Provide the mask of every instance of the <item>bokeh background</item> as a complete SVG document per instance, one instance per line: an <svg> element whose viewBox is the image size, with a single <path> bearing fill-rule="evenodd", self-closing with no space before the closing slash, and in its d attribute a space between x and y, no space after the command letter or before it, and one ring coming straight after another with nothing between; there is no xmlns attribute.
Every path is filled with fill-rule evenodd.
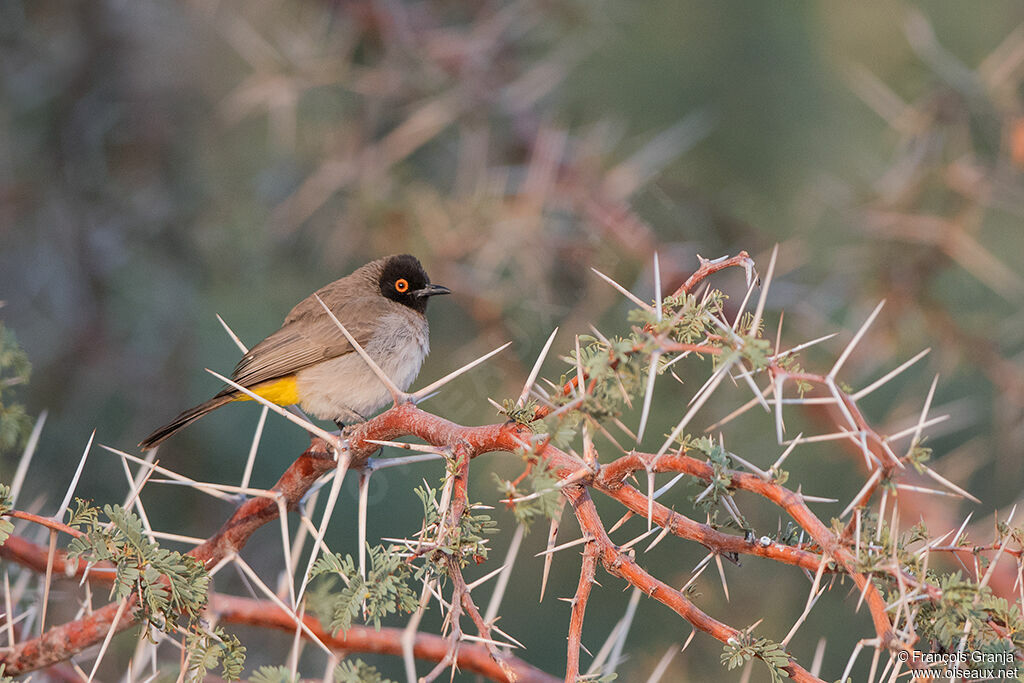
<svg viewBox="0 0 1024 683"><path fill-rule="evenodd" d="M35 370L20 392L31 416L49 414L22 500L55 508L92 429L100 442L128 450L153 427L219 389L203 368L230 371L239 355L216 319L218 313L250 345L277 327L290 306L316 288L383 254L411 251L454 295L431 303L432 351L421 384L510 339L514 347L424 405L447 418L474 424L497 419L487 400L517 395L536 354L556 324L559 354L593 323L609 334L628 330L623 299L589 271L595 266L650 299L653 252L660 254L666 292L696 268L696 259L747 250L764 266L771 246L780 244L779 266L768 303L770 337L784 309L783 345L843 332L805 357L804 366L824 371L879 299L888 303L842 374L857 388L928 346L930 356L865 403L874 423L893 429L916 421L934 373L940 375L932 412L951 418L929 432L939 471L979 495L982 506L922 500L918 508L940 534L974 508L979 535L1021 494L1024 450L1024 181L1024 5L1013 0L976 3L702 2L675 0L629 3L562 0L472 3L436 1L66 2L0 2L0 301L0 320L16 333ZM562 671L568 608L552 598L572 594L578 569L575 550L560 555L545 603L537 604L545 528L536 528L520 557L501 625L526 644L525 659L554 673ZM740 629L764 617L758 632L780 641L803 607L809 583L799 570L751 559L729 573L730 603L712 571L699 581L703 609ZM197 479L238 480L259 411L252 404L219 410L161 448L161 463ZM822 676L837 679L853 646L871 627L839 584L821 602L791 649L808 666L820 635L827 638ZM370 499L370 536L405 535L419 527L414 485L442 476L438 466L375 474ZM660 604L641 602L619 680L645 680L667 648L686 639L690 629ZM840 499L835 515L863 482L856 455L833 443L789 460L793 485ZM153 485L143 495L155 526L202 537L215 529L230 509L177 488ZM271 417L253 483L268 486L306 443L301 431ZM588 610L584 643L595 653L629 600L617 580L604 574ZM724 430L729 448L765 466L779 456L769 418L753 413ZM665 681L732 680L718 664L720 644L700 635L671 665ZM121 500L127 491L117 459L94 450L79 491L101 502ZM668 539L644 560L662 578L681 586L704 549ZM649 435L666 432L698 383L659 387ZM332 548L355 552L355 487L349 483L328 537ZM499 496L488 470L514 477L517 467L492 456L475 466L471 494L489 503ZM285 663L290 637L250 649L249 665ZM706 425L747 399L743 387L723 391L705 411ZM245 556L273 576L276 529ZM513 519L498 509L502 529L486 571L502 558ZM756 523L773 532L779 515L750 501ZM793 417L792 430L825 430L820 414ZM10 481L19 451L0 453L0 480ZM716 285L742 297L740 274L722 274ZM565 366L552 358L545 373L556 380ZM245 591L226 576L217 588ZM396 663L370 658L396 676ZM599 501L609 524L618 512ZM561 538L577 532L567 516ZM250 646L266 636L241 633Z"/></svg>

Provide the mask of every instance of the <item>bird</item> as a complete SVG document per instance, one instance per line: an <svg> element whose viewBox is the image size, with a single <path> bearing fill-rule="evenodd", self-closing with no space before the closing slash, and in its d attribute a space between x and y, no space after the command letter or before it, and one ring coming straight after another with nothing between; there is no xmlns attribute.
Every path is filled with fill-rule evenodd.
<svg viewBox="0 0 1024 683"><path fill-rule="evenodd" d="M332 420L341 428L364 420L391 399L390 391L344 335L323 305L330 311L397 387L404 391L413 383L429 350L429 327L425 312L430 297L451 293L448 288L431 282L419 260L410 254L396 254L369 262L347 276L326 285L296 305L287 315L281 328L251 348L236 365L230 379L272 403L284 406L296 404L316 418ZM252 398L230 385L210 399L185 411L138 443L144 451L155 447L179 430L225 404Z"/></svg>

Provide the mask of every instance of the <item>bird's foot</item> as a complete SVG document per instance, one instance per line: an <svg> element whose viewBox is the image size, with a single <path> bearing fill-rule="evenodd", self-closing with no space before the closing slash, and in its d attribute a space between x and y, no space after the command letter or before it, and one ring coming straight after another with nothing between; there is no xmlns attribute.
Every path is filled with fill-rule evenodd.
<svg viewBox="0 0 1024 683"><path fill-rule="evenodd" d="M362 423L366 422L366 418L355 411L346 409L345 413L335 418L334 421L343 436L352 430L356 426Z"/></svg>

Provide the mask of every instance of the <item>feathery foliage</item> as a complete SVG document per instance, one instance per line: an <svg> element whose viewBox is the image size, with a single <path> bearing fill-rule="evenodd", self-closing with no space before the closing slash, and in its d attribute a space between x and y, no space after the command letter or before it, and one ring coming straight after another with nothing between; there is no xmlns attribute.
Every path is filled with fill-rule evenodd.
<svg viewBox="0 0 1024 683"><path fill-rule="evenodd" d="M349 555L326 553L313 565L310 578L325 576L338 576L347 584L341 590L328 596L328 602L317 607L326 618L330 629L336 633L346 631L351 627L353 619L362 611L364 620L372 623L379 631L383 618L392 613L412 613L418 606L418 595L410 585L413 577L413 570L400 554L391 549L380 546L368 547L370 566L365 579L359 572L355 560Z"/></svg>
<svg viewBox="0 0 1024 683"><path fill-rule="evenodd" d="M4 545L3 544L14 530L14 526L5 515L12 509L11 500L11 491L10 487L4 484L0 484L0 545Z"/></svg>
<svg viewBox="0 0 1024 683"><path fill-rule="evenodd" d="M28 382L31 372L31 365L25 352L19 345L13 332L0 321L0 454L19 448L31 427L31 421L26 412L24 405L17 401L16 388Z"/></svg>

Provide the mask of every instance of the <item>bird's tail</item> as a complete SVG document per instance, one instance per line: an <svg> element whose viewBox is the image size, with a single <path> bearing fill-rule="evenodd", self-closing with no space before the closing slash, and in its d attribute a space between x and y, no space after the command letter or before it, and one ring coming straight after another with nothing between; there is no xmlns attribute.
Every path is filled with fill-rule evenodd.
<svg viewBox="0 0 1024 683"><path fill-rule="evenodd" d="M139 447L144 450L153 448L178 431L215 409L236 399L236 392L230 391L218 395L207 401L183 412L169 423L159 428L140 442Z"/></svg>

